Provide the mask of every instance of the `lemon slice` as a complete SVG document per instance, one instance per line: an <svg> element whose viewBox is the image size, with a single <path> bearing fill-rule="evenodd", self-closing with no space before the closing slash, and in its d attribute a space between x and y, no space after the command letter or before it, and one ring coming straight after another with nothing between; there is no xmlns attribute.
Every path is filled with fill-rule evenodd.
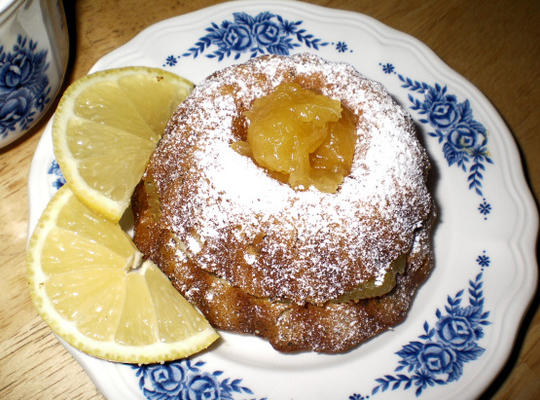
<svg viewBox="0 0 540 400"><path fill-rule="evenodd" d="M149 158L162 134L167 122L179 103L183 101L194 87L192 83L172 73L155 68L137 67L128 67L107 70L88 75L74 82L65 92L58 105L53 122L53 141L56 158L65 177L74 192L87 206L114 221L118 221L128 206L134 188L141 178Z"/></svg>
<svg viewBox="0 0 540 400"><path fill-rule="evenodd" d="M151 261L142 261L141 255L129 237L119 226L83 205L67 185L60 189L47 206L31 238L27 255L28 274L32 298L40 314L57 334L75 347L91 355L108 360L131 363L146 363L161 362L186 357L206 348L217 339L218 335L201 313L183 298L166 277Z"/></svg>

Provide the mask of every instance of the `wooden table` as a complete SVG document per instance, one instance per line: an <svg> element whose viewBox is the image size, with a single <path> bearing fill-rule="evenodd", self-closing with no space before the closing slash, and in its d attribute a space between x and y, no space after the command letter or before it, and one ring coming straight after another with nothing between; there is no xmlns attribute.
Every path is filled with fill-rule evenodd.
<svg viewBox="0 0 540 400"><path fill-rule="evenodd" d="M435 1L313 0L315 4L367 14L390 26L413 35L429 46L452 68L476 85L494 104L513 132L521 150L530 185L537 199L540 199L540 114L538 110L540 103L540 2L525 0L439 0ZM28 218L27 177L31 160L44 126L42 122L33 132L6 149L0 151L0 315L0 399L103 399L84 371L58 342L47 325L40 319L30 300L25 275L25 248ZM145 1L141 0L79 0L65 5L71 29L72 61L66 80L71 82L84 75L99 58L126 42L144 28L165 18L186 13L217 3L211 0L176 1L166 0ZM486 394L485 398L508 399L540 399L540 346L535 346L540 338L540 317L537 297L526 317L513 352L507 364Z"/></svg>

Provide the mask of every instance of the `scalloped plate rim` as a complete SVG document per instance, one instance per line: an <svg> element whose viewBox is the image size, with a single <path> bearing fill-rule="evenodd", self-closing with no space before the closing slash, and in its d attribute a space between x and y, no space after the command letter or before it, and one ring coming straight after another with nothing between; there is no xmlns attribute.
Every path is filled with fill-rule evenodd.
<svg viewBox="0 0 540 400"><path fill-rule="evenodd" d="M328 20L340 16L354 22L363 22L370 26L362 29L374 31L388 42L406 44L409 49L420 55L433 71L442 76L448 85L462 86L468 95L476 98L475 104L487 109L483 111L495 120L490 123L500 129L509 168L504 172L510 175L508 181L515 185L514 200L522 203L523 225L517 227L519 236L515 235L508 241L530 270L531 275L527 276L525 293L521 292L521 303L519 307L514 304L507 303L508 307L519 308L517 314L510 317L516 322L512 332L506 332L507 339L503 343L505 350L499 353L495 361L497 368L491 368L490 374L485 374L475 388L459 388L466 394L481 393L501 369L509 355L521 320L527 309L535 289L537 280L537 270L534 252L538 230L538 215L532 195L525 181L517 146L508 128L489 100L473 85L448 66L430 49L416 38L391 28L368 16L348 11L330 9L305 3L294 3L286 1L235 1L217 5L161 21L145 29L124 45L101 58L92 68L90 72L112 66L123 53L129 53L131 48L135 48L163 29L176 30L169 25L188 19L197 21L186 25L187 32L202 21L213 19L212 14L217 14L236 9L248 10L265 8L274 8L281 13L286 9L316 14L319 19ZM30 217L29 230L35 225L40 211L35 205L38 190L35 183L38 178L43 158L44 138L50 130L50 123L39 143L32 163L29 178ZM93 364L99 365L104 361L96 360L89 361L87 356L67 346L66 347L87 370L89 374L103 393L111 393L111 387L104 380Z"/></svg>

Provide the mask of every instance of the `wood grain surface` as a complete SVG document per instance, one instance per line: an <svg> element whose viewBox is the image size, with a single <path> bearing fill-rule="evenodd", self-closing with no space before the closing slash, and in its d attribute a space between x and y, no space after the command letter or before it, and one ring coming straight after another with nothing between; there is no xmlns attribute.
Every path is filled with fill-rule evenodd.
<svg viewBox="0 0 540 400"><path fill-rule="evenodd" d="M438 0L392 1L312 0L314 4L367 14L394 28L410 34L428 45L452 68L476 85L492 102L510 127L521 150L527 177L536 199L540 198L540 114L538 110L540 103L540 2L532 0ZM31 303L25 275L25 246L27 237L28 209L27 178L31 160L44 126L44 122L21 140L0 151L0 356L0 399L68 399L95 400L103 398L84 371L56 339L47 325L40 319ZM218 3L210 0L117 0L79 0L75 2L66 1L66 10L70 27L71 60L66 84L84 75L99 58L128 41L144 28L165 18L186 13ZM524 321L510 359L483 397L499 399L540 399L540 319L537 295Z"/></svg>

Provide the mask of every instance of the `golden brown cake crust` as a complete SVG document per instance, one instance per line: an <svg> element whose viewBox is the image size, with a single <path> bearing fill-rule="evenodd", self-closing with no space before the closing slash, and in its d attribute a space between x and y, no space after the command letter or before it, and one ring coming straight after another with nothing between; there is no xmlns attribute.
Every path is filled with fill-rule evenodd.
<svg viewBox="0 0 540 400"><path fill-rule="evenodd" d="M166 245L169 233L158 229L149 207L143 182L137 187L133 200L133 206L136 213L137 227L135 239L141 251L155 261L170 278L174 286L195 305L200 309L214 327L230 331L253 334L266 338L276 350L285 352L312 351L327 353L337 353L346 351L399 323L404 319L417 289L427 278L433 266L430 232L432 221L426 221L426 228L419 232L415 248L408 257L406 270L403 275L398 276L395 288L389 293L381 297L345 303L333 303L329 302L322 306L309 305L301 306L295 304L271 301L267 298L258 298L199 268L193 262L177 263L173 248Z"/></svg>
<svg viewBox="0 0 540 400"><path fill-rule="evenodd" d="M424 149L418 143L410 117L394 102L381 85L365 78L347 64L330 63L311 55L296 55L291 57L266 56L220 71L207 78L179 108L171 120L134 195L133 206L136 218L135 242L144 254L156 262L168 275L179 291L200 308L214 326L233 331L251 333L268 338L274 347L282 351L313 350L323 352L344 351L400 322L404 317L416 290L432 268L431 231L434 205L425 184L429 165ZM255 98L265 95L282 82L295 82L339 100L357 116L357 143L351 174L346 178L336 194L321 193L314 189L298 192L271 177L249 159L230 149L230 143L244 138L247 122L243 115ZM398 277L396 287L384 296L359 302L337 303L336 299L368 282L382 283L394 260L407 255L406 272ZM158 211L149 204L159 199Z"/></svg>

